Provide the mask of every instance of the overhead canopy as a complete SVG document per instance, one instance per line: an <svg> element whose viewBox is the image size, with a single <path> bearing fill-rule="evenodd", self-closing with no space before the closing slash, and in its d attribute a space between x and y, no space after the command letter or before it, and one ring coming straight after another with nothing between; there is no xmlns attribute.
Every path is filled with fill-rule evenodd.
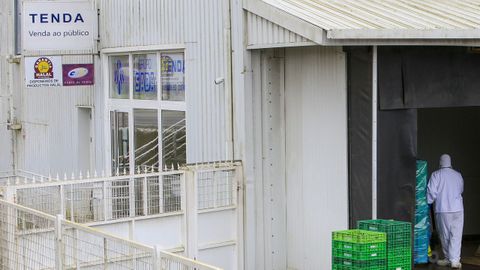
<svg viewBox="0 0 480 270"><path fill-rule="evenodd" d="M271 19L279 12L291 15L294 21L300 20L324 31L324 40L344 40L348 39L371 40L410 39L408 40L430 39L471 40L480 39L480 0L247 0L246 9L254 13L259 12L258 16L265 16ZM277 23L287 28L295 23L287 22L283 19ZM270 12L265 11L267 6L276 11Z"/></svg>

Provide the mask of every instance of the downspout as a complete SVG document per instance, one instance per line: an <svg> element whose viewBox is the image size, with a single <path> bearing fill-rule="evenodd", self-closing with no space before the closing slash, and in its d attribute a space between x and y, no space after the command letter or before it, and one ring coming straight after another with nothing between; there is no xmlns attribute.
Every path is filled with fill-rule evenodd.
<svg viewBox="0 0 480 270"><path fill-rule="evenodd" d="M226 117L227 126L226 143L226 160L233 160L235 157L235 151L234 147L233 138L235 130L234 123L234 114L233 91L233 70L232 55L233 53L232 48L233 40L231 32L233 14L232 13L232 0L228 1L228 18L226 21L225 36L226 34L227 68L227 90L225 93Z"/></svg>
<svg viewBox="0 0 480 270"><path fill-rule="evenodd" d="M9 109L8 112L7 129L10 130L11 156L11 169L15 174L17 170L17 159L16 155L17 145L16 137L17 135L17 131L21 130L21 125L17 123L15 112L14 99L14 89L13 85L14 81L13 74L14 70L14 64L20 64L20 58L16 56L17 37L18 31L17 19L18 9L17 0L12 0L11 3L8 21L7 26L7 49L6 54L8 55L7 60L7 74L6 85L8 96Z"/></svg>
<svg viewBox="0 0 480 270"><path fill-rule="evenodd" d="M378 93L377 84L377 46L373 46L372 59L372 219L377 219L377 102L378 104L377 97L377 91Z"/></svg>

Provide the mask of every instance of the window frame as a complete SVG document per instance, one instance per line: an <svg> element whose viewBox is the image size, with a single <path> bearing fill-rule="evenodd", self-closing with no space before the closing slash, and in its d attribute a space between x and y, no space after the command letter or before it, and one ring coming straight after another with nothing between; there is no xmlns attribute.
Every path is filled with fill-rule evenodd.
<svg viewBox="0 0 480 270"><path fill-rule="evenodd" d="M160 168L163 164L162 129L162 112L166 110L171 111L180 111L185 113L185 120L187 117L187 106L186 108L188 86L187 85L188 69L186 68L184 75L185 93L185 97L183 101L162 100L161 57L162 53L183 53L184 65L187 65L187 53L185 47L181 45L174 45L170 46L152 46L128 48L119 48L105 49L101 52L104 74L103 78L104 86L103 84L105 107L105 119L109 119L104 122L105 150L105 156L107 173L112 172L112 163L111 159L112 147L110 125L110 111L120 111L128 113L129 129L129 151L130 175L136 174L137 166L135 163L134 142L134 116L133 114L135 109L153 109L157 111L158 133L159 138L157 146L159 155L158 160ZM133 55L138 55L141 54L156 54L157 66L157 98L153 100L143 99L135 99L133 94L134 90L134 82L133 71L134 67L133 62ZM117 99L110 96L111 72L110 57L115 56L129 55L129 99Z"/></svg>

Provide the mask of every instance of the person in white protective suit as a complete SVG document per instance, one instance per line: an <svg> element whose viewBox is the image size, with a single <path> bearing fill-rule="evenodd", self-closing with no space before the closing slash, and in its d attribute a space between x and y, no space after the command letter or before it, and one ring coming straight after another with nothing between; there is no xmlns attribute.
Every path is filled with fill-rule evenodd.
<svg viewBox="0 0 480 270"><path fill-rule="evenodd" d="M460 258L464 219L464 211L462 194L464 190L464 182L461 174L451 168L451 159L449 155L443 154L440 158L440 169L432 173L428 185L427 194L428 204L434 203L434 208L436 223L442 246L445 259L437 261L437 265L446 266L450 265L453 268L461 268Z"/></svg>

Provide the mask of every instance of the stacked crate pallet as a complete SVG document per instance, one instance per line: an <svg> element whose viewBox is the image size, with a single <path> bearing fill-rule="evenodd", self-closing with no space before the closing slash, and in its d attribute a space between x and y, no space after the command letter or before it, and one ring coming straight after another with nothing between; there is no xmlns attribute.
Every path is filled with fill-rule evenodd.
<svg viewBox="0 0 480 270"><path fill-rule="evenodd" d="M387 270L412 270L412 232L411 223L391 220L367 220L358 222L358 228L362 230L366 230L374 232L381 232L386 233L387 241Z"/></svg>
<svg viewBox="0 0 480 270"><path fill-rule="evenodd" d="M384 233L372 232L359 230L333 231L332 240L333 238L332 247L332 270L386 270L386 234Z"/></svg>

